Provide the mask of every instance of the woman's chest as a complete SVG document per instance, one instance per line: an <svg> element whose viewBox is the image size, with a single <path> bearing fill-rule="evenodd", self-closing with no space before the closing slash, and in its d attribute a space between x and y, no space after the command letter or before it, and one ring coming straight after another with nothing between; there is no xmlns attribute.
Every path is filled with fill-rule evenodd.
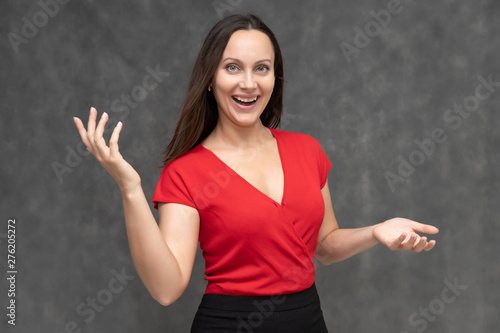
<svg viewBox="0 0 500 333"><path fill-rule="evenodd" d="M211 152L221 162L220 165L230 172L232 177L237 179L243 185L243 189L248 186L247 190L256 190L266 196L278 203L282 202L284 192L285 174L283 168L282 159L279 150L277 146L270 146L265 149L258 150L256 149L251 149L247 151L235 153Z"/></svg>

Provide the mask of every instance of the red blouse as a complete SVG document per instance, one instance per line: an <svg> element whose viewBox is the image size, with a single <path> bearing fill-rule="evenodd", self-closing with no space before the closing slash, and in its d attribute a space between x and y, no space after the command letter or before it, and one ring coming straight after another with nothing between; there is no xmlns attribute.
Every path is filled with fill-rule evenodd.
<svg viewBox="0 0 500 333"><path fill-rule="evenodd" d="M284 175L284 192L280 204L266 195L244 179L201 143L164 167L152 199L154 206L158 210L158 202L173 202L196 208L200 215L199 241L205 262L206 293L255 296L285 294L305 290L313 284L315 276L314 258L319 230L324 216L324 203L321 191L325 184L331 163L316 139L308 135L270 128L277 142Z"/></svg>

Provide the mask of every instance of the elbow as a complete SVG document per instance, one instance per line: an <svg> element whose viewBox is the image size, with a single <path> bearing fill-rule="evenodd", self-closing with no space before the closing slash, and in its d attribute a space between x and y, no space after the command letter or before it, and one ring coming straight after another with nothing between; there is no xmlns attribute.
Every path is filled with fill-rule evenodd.
<svg viewBox="0 0 500 333"><path fill-rule="evenodd" d="M149 292L155 300L163 306L167 306L171 305L177 301L185 290L186 286L184 286L173 290L164 291L153 293Z"/></svg>
<svg viewBox="0 0 500 333"><path fill-rule="evenodd" d="M323 263L324 266L329 266L338 261L333 260L330 260L328 261Z"/></svg>
<svg viewBox="0 0 500 333"><path fill-rule="evenodd" d="M323 243L318 243L315 255L315 259L320 263L325 266L328 266L332 264L336 261L332 255L332 250L326 247L325 247Z"/></svg>
<svg viewBox="0 0 500 333"><path fill-rule="evenodd" d="M322 257L324 258L318 257L316 257L317 261L323 265L326 266L328 266L336 262L338 261L331 259L333 258L328 258Z"/></svg>
<svg viewBox="0 0 500 333"><path fill-rule="evenodd" d="M153 297L157 302L163 306L167 306L171 305L177 301L179 299L180 295L172 297L174 296L170 295L156 295L158 296L153 296Z"/></svg>
<svg viewBox="0 0 500 333"><path fill-rule="evenodd" d="M330 251L326 252L326 254L319 260L323 265L327 266L343 261L349 257L336 249L330 249Z"/></svg>
<svg viewBox="0 0 500 333"><path fill-rule="evenodd" d="M337 263L346 259L342 254L342 249L338 246L332 246L331 244L327 246L327 245L322 243L318 244L315 258L323 265L328 266Z"/></svg>
<svg viewBox="0 0 500 333"><path fill-rule="evenodd" d="M176 300L168 298L155 298L156 301L163 306L168 306L174 303Z"/></svg>
<svg viewBox="0 0 500 333"><path fill-rule="evenodd" d="M315 259L320 263L325 266L328 266L334 263L336 261L331 258L331 257L323 255L323 256L316 254Z"/></svg>

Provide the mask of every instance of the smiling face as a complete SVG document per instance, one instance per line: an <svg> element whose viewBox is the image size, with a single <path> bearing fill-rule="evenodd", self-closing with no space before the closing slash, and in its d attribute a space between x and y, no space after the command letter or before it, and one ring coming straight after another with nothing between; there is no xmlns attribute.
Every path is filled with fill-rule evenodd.
<svg viewBox="0 0 500 333"><path fill-rule="evenodd" d="M274 49L269 37L264 33L257 30L238 30L233 33L228 42L214 76L213 85L213 92L217 103L219 115L219 122L230 122L238 126L244 127L256 124L270 99L272 94L275 82L274 65Z"/></svg>

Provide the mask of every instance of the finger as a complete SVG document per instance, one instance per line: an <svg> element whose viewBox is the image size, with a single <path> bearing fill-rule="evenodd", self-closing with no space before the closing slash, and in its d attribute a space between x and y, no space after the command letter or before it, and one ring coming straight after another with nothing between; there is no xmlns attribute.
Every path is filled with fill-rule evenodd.
<svg viewBox="0 0 500 333"><path fill-rule="evenodd" d="M104 112L101 116L95 132L94 135L94 141L96 146L99 150L100 154L105 157L109 155L109 149L106 144L105 140L103 137L104 127L109 117L108 116L106 112Z"/></svg>
<svg viewBox="0 0 500 333"><path fill-rule="evenodd" d="M396 240L394 240L389 248L392 250L396 250L400 248L401 245L405 240L407 236L407 234L406 233L402 233Z"/></svg>
<svg viewBox="0 0 500 333"><path fill-rule="evenodd" d="M123 126L122 122L120 120L115 127L113 131L109 142L110 148L110 155L111 157L115 157L119 156L119 149L118 145L119 135Z"/></svg>
<svg viewBox="0 0 500 333"><path fill-rule="evenodd" d="M402 250L410 250L413 246L416 240L418 235L416 234L411 234L405 241L400 244L399 249Z"/></svg>
<svg viewBox="0 0 500 333"><path fill-rule="evenodd" d="M78 131L83 143L88 147L89 147L89 143L87 137L87 132L81 120L77 117L73 117L73 119Z"/></svg>
<svg viewBox="0 0 500 333"><path fill-rule="evenodd" d="M411 251L420 252L423 250L427 243L427 237L422 237L421 236L420 241L416 242Z"/></svg>
<svg viewBox="0 0 500 333"><path fill-rule="evenodd" d="M424 248L425 251L429 251L436 245L436 241L434 240L430 240L432 241L428 242Z"/></svg>
<svg viewBox="0 0 500 333"><path fill-rule="evenodd" d="M412 237L411 235L410 239L407 244L409 248L408 250L411 250L420 242L421 238L418 234L412 234Z"/></svg>
<svg viewBox="0 0 500 333"><path fill-rule="evenodd" d="M89 114L89 118L87 126L87 132L92 134L92 136L95 132L97 111L94 107L91 107L90 110Z"/></svg>
<svg viewBox="0 0 500 333"><path fill-rule="evenodd" d="M439 232L439 229L436 227L431 225L419 223L420 222L413 222L412 224L412 228L416 231L429 234L435 234Z"/></svg>
<svg viewBox="0 0 500 333"><path fill-rule="evenodd" d="M92 146L88 138L88 134L84 126L82 121L77 117L74 117L74 119L75 125L76 125L83 143L84 143L86 147L89 152L95 155L94 153L94 149L92 149Z"/></svg>
<svg viewBox="0 0 500 333"><path fill-rule="evenodd" d="M96 124L95 126L96 121L97 111L94 107L91 107L89 114L89 118L87 128L87 135L90 147L89 147L93 152L95 156L100 158L100 155L94 141L95 130Z"/></svg>
<svg viewBox="0 0 500 333"><path fill-rule="evenodd" d="M96 138L99 138L103 136L104 130L105 125L109 118L107 113L105 112L103 112L98 123L96 127L96 130L94 134Z"/></svg>

